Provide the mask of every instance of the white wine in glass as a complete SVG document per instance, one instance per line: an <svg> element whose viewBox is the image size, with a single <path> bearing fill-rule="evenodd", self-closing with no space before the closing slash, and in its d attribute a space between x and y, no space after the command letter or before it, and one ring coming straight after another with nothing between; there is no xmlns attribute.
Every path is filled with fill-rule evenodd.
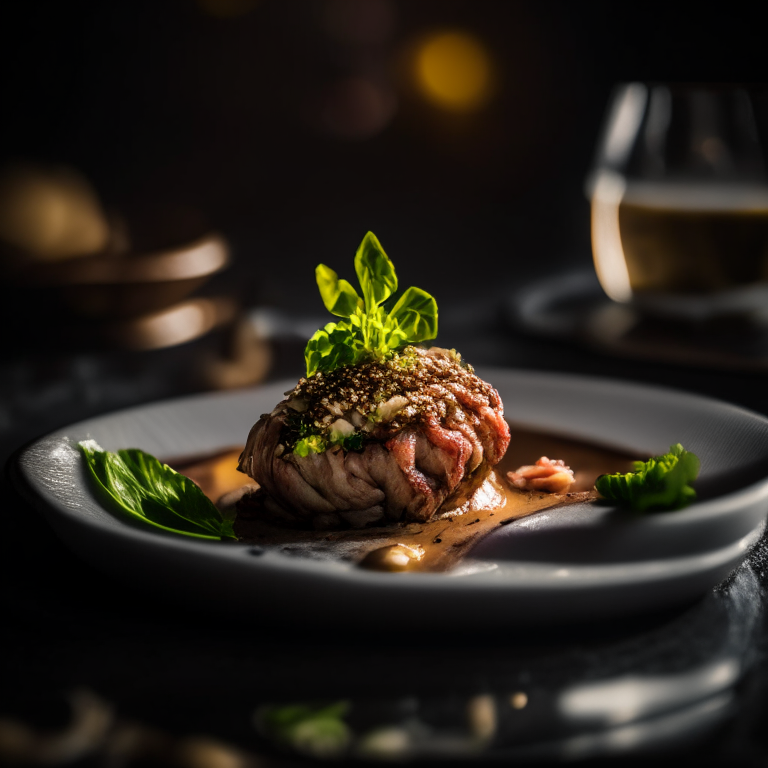
<svg viewBox="0 0 768 768"><path fill-rule="evenodd" d="M761 132L762 93L742 87L713 85L649 85L634 83L618 87L613 96L588 186L591 203L593 257L598 277L606 293L617 302L630 302L645 312L702 319L725 313L744 313L768 308L768 185Z"/></svg>

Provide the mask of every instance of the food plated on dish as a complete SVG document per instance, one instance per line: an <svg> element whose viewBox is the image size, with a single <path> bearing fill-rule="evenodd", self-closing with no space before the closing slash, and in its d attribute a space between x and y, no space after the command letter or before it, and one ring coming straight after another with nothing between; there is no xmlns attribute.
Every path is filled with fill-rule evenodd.
<svg viewBox="0 0 768 768"><path fill-rule="evenodd" d="M412 287L398 297L395 270L377 240L369 233L355 257L362 296L326 266L317 267L317 281L326 307L342 319L319 330L306 346L307 375L300 381L146 407L83 423L40 440L20 455L15 475L19 485L73 547L106 569L137 551L172 583L201 581L200 567L229 584L237 573L237 590L263 607L279 594L312 613L318 589L334 588L334 598L323 592L325 617L339 614L328 604L376 586L417 618L419 599L454 594L471 616L506 595L517 602L516 621L540 620L557 607L560 619L574 615L573 590L577 590L584 615L638 610L699 594L737 565L764 520L767 494L766 419L720 403L669 391L570 376L502 371L476 372L453 350L425 346L437 330L437 306L430 294ZM184 494L201 490L205 521L190 520ZM281 575L280 585L271 596L260 590L259 575ZM698 463L701 457L700 500L690 505ZM196 482L184 484L165 464L175 467ZM238 541L247 546L206 543L203 538ZM132 488L131 499L115 499L120 486ZM598 502L595 481L600 489L613 503ZM246 472L233 482L234 463ZM121 473L148 472L150 476L133 478Z"/></svg>
<svg viewBox="0 0 768 768"><path fill-rule="evenodd" d="M468 502L506 451L510 438L500 398L494 387L480 379L455 350L416 346L437 336L437 305L435 299L420 288L409 287L394 301L399 282L393 265L375 236L367 233L353 260L363 296L325 264L317 267L316 278L324 304L331 313L342 318L318 330L308 342L305 354L307 374L269 414L262 415L251 431L238 467L257 482L260 490L251 496L252 506L286 525L307 525L315 529L359 528L397 522L427 522L439 511L455 511Z"/></svg>
<svg viewBox="0 0 768 768"><path fill-rule="evenodd" d="M94 438L109 452L136 445L189 471L216 495L227 489L254 414L270 412L295 382L282 381L243 391L207 394L150 404L96 417L58 430L23 448L9 467L13 484L46 518L66 546L98 570L168 600L246 620L283 621L292 618L337 626L390 624L393 616L413 627L485 627L606 618L662 608L700 597L737 567L760 533L768 502L768 419L725 403L668 389L582 376L499 369L478 369L479 376L494 383L504 403L512 438L501 468L528 462L520 452L566 456L575 471L576 489L593 482L608 457L650 455L677 439L702 458L697 502L672 514L632 515L589 502L541 511L494 528L466 553L462 561L446 572L385 573L361 568L352 561L330 556L323 542L299 555L290 545L232 544L157 532L107 508L88 477L78 442ZM224 464L207 458L230 455Z"/></svg>
<svg viewBox="0 0 768 768"><path fill-rule="evenodd" d="M305 350L306 376L253 425L236 467L255 482L217 499L218 511L196 483L139 449L122 449L116 454L103 451L93 439L79 443L96 488L110 506L160 530L203 538L236 539L311 554L318 546L367 568L389 571L449 569L458 563L474 542L497 527L540 510L593 500L592 485L571 493L575 472L562 460L545 456L505 471L496 471L510 444L510 430L497 389L479 377L456 350L422 345L437 335L438 304L428 292L411 286L399 295L396 270L375 235L369 231L355 254L354 264L362 295L326 265L316 267L316 281L326 308L341 319L316 331ZM617 456L613 474L601 474L596 483L603 497L630 504L635 510L679 508L692 501L699 460L677 444L666 455L637 466L633 472L617 472L623 462Z"/></svg>

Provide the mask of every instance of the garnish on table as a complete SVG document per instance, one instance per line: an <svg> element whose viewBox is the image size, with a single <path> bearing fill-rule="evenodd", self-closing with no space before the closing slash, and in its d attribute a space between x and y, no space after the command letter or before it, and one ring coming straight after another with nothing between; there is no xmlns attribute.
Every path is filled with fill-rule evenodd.
<svg viewBox="0 0 768 768"><path fill-rule="evenodd" d="M217 540L235 537L232 519L225 518L194 482L140 449L123 449L116 453L105 451L92 439L78 443L85 459L91 478L110 507L149 525L170 532L205 539Z"/></svg>
<svg viewBox="0 0 768 768"><path fill-rule="evenodd" d="M258 731L278 744L315 758L328 759L341 757L351 743L353 734L345 719L349 713L350 705L346 700L328 704L318 705L294 704L290 705L264 706L257 710L255 719Z"/></svg>
<svg viewBox="0 0 768 768"><path fill-rule="evenodd" d="M697 477L700 469L700 461L696 455L686 450L679 443L671 446L668 453L651 458L647 461L635 461L633 472L600 475L595 482L595 489L605 498L637 511L653 511L681 509L695 500L697 494L691 485Z"/></svg>
<svg viewBox="0 0 768 768"><path fill-rule="evenodd" d="M377 359L385 359L402 346L435 338L437 334L437 305L435 299L424 290L414 287L407 288L388 311L385 304L398 290L398 281L394 267L375 235L368 231L357 251L354 260L355 269L362 292L362 298L347 280L339 279L337 273L322 263L316 269L316 279L324 304L330 313L345 319L327 324L310 338L305 350L305 356L308 378L319 371L328 372L337 368Z"/></svg>

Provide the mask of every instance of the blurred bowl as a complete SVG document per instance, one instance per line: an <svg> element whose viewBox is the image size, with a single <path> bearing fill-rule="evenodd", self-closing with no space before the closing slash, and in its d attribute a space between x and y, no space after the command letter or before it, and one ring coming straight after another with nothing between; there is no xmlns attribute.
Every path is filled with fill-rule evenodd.
<svg viewBox="0 0 768 768"><path fill-rule="evenodd" d="M90 318L129 318L160 311L183 300L202 286L215 274L226 267L230 260L229 248L225 240L217 234L211 233L199 239L175 247L146 254L103 254L49 263L31 264L13 274L13 281L28 289L53 290L74 314Z"/></svg>
<svg viewBox="0 0 768 768"><path fill-rule="evenodd" d="M236 315L237 305L233 299L225 297L209 297L205 298L192 298L178 303L157 312L153 312L134 318L116 320L112 322L102 323L96 326L98 337L111 347L139 351L165 348L189 342L207 334L214 329L232 323Z"/></svg>

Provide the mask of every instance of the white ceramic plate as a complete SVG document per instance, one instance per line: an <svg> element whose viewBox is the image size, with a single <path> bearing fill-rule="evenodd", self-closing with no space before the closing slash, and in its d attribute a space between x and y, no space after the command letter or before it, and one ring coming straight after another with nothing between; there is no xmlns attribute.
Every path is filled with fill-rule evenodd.
<svg viewBox="0 0 768 768"><path fill-rule="evenodd" d="M680 512L637 517L596 505L574 505L566 513L544 512L506 526L480 543L465 566L452 574L372 573L341 562L313 560L269 552L257 556L247 545L202 542L133 527L104 509L91 491L75 443L91 436L108 450L137 446L159 457L203 454L243 444L253 423L279 401L293 382L282 382L248 391L206 395L146 405L81 422L34 442L17 455L10 469L15 485L45 516L66 545L95 567L174 600L274 621L286 620L415 627L486 626L604 618L673 606L704 594L738 566L750 546L760 537L768 507L768 419L723 402L673 390L570 375L488 369L477 372L500 390L508 419L521 425L622 449L643 458L666 451L676 441L701 457L700 500Z"/></svg>

